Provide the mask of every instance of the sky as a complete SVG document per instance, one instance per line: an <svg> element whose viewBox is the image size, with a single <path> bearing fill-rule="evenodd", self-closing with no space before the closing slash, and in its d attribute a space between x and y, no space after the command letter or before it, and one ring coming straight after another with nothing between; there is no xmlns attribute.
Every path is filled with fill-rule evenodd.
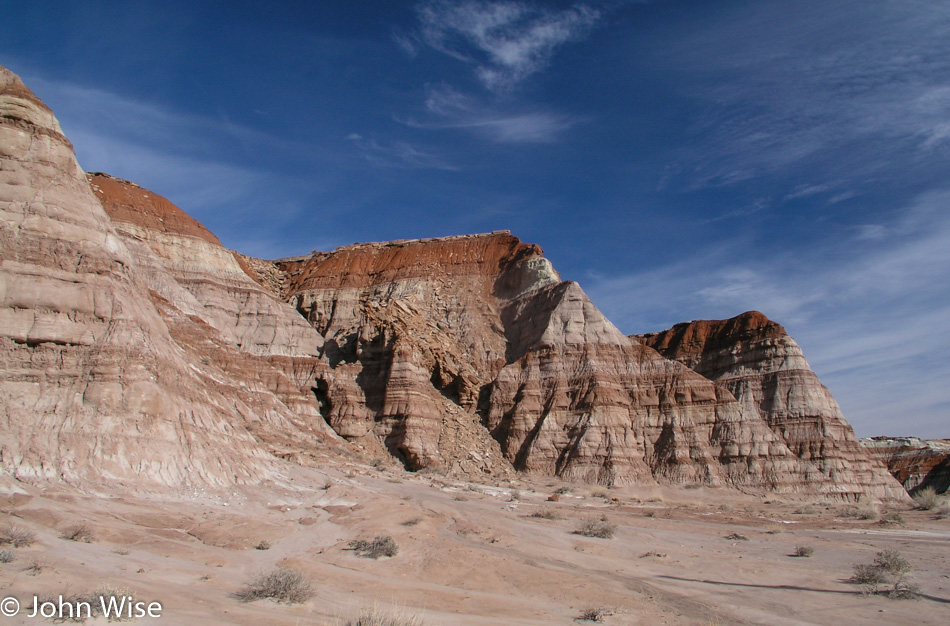
<svg viewBox="0 0 950 626"><path fill-rule="evenodd" d="M943 0L739 0L571 1L459 0L276 2L79 2L0 0L0 64L12 70L54 110L85 171L106 171L164 195L212 230L226 246L257 257L278 258L354 243L510 230L524 241L540 244L564 280L577 280L598 307L625 333L653 332L690 319L722 319L755 309L786 326L859 435L950 437L950 3Z"/></svg>

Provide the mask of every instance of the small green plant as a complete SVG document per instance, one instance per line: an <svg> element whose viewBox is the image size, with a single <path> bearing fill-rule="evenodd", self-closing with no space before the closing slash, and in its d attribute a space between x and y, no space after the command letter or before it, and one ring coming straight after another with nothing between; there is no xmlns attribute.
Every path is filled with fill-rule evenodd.
<svg viewBox="0 0 950 626"><path fill-rule="evenodd" d="M919 597L919 590L918 586L907 581L906 577L911 569L910 563L896 550L889 549L877 553L873 562L869 564L856 564L853 569L853 575L849 582L861 585L866 595L872 595L885 594L892 598L904 599ZM881 589L882 584L890 588Z"/></svg>
<svg viewBox="0 0 950 626"><path fill-rule="evenodd" d="M749 541L748 537L737 533L732 533L724 537L724 538L731 541Z"/></svg>
<svg viewBox="0 0 950 626"><path fill-rule="evenodd" d="M17 525L9 525L0 530L0 545L10 544L15 548L26 547L32 545L35 541L35 533L27 529Z"/></svg>
<svg viewBox="0 0 950 626"><path fill-rule="evenodd" d="M933 487L926 487L914 493L912 497L916 505L919 510L932 510L938 507L941 499L940 498Z"/></svg>
<svg viewBox="0 0 950 626"><path fill-rule="evenodd" d="M411 527L416 525L422 521L422 517L416 517L405 521L401 523L402 526Z"/></svg>
<svg viewBox="0 0 950 626"><path fill-rule="evenodd" d="M61 536L61 538L72 541L86 543L92 543L96 540L94 532L84 523L72 526L71 526L64 530Z"/></svg>
<svg viewBox="0 0 950 626"><path fill-rule="evenodd" d="M603 622L604 618L613 614L613 612L605 608L588 608L583 610L581 614L576 621Z"/></svg>
<svg viewBox="0 0 950 626"><path fill-rule="evenodd" d="M807 546L797 546L793 552L793 556L797 557L801 557L805 558L813 556L814 552L814 548Z"/></svg>
<svg viewBox="0 0 950 626"><path fill-rule="evenodd" d="M0 563L10 563L15 561L16 557L15 553L11 550L2 550L0 553Z"/></svg>
<svg viewBox="0 0 950 626"><path fill-rule="evenodd" d="M265 551L271 549L271 545L268 541L264 540L263 540L259 542L259 543L255 548L256 550Z"/></svg>
<svg viewBox="0 0 950 626"><path fill-rule="evenodd" d="M277 602L291 604L304 602L314 595L313 583L300 571L290 568L279 567L268 572L259 574L248 584L235 595L243 602L251 602L260 599L271 599Z"/></svg>
<svg viewBox="0 0 950 626"><path fill-rule="evenodd" d="M609 539L613 537L616 530L616 526L603 517L599 519L590 518L584 521L572 533L595 538Z"/></svg>
<svg viewBox="0 0 950 626"><path fill-rule="evenodd" d="M349 544L350 549L354 550L357 556L368 558L376 559L382 556L393 557L398 553L398 547L395 541L392 537L388 536L377 536L372 541L360 540L351 541Z"/></svg>

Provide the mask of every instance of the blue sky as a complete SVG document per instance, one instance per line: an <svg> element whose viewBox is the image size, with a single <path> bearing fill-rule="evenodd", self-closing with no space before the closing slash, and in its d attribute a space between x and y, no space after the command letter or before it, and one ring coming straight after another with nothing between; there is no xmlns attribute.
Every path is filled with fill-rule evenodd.
<svg viewBox="0 0 950 626"><path fill-rule="evenodd" d="M473 1L179 2L69 2L0 0L0 63L16 72L56 113L84 168L131 179L169 198L209 227L230 248L270 259L362 241L441 236L504 229L541 246L565 279L578 280L597 305L626 333L656 331L688 319L723 318L756 308L786 326L860 435L950 436L950 74L950 3L939 0L560 2Z"/></svg>

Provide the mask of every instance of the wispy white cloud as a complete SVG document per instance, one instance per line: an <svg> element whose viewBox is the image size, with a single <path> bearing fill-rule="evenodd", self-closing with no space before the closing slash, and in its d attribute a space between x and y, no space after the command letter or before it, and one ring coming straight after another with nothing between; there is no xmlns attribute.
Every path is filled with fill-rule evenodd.
<svg viewBox="0 0 950 626"><path fill-rule="evenodd" d="M747 310L759 310L784 325L802 346L808 360L835 395L860 435L897 433L914 419L913 431L924 436L947 436L945 417L950 401L950 388L936 381L950 379L950 366L944 357L950 350L950 292L945 288L950 282L950 191L925 193L909 206L895 208L896 217L886 224L869 225L833 242L805 252L778 249L764 254L754 262L735 263L735 249L720 248L647 271L617 276L594 275L585 288L597 305L627 332L647 332L666 328L687 318L727 318Z"/></svg>
<svg viewBox="0 0 950 626"><path fill-rule="evenodd" d="M564 44L585 37L602 16L602 10L581 4L560 11L547 6L514 1L472 0L457 2L445 0L431 0L418 5L417 12L420 24L419 38L422 42L471 66L484 85L491 90L503 90L508 89L546 67L556 50Z"/></svg>
<svg viewBox="0 0 950 626"><path fill-rule="evenodd" d="M358 148L368 161L378 166L405 169L433 169L453 171L457 171L459 168L441 156L411 143L403 141L397 141L387 144L383 144L374 139L368 139L356 133L352 133L346 137L352 144Z"/></svg>
<svg viewBox="0 0 950 626"><path fill-rule="evenodd" d="M236 123L226 115L202 116L179 111L161 104L128 97L122 94L24 72L22 78L53 110L74 146L80 165L88 171L101 171L133 181L164 196L210 228L227 246L255 256L271 258L288 254L288 246L300 245L285 239L282 246L278 232L282 226L300 217L313 193L304 182L274 167L264 154L300 155L300 159L328 159L319 148L276 137ZM243 225L257 222L263 213L269 216L267 228L257 227L251 236ZM316 242L307 241L300 249L309 251ZM343 243L329 240L321 243L331 246Z"/></svg>
<svg viewBox="0 0 950 626"><path fill-rule="evenodd" d="M950 23L950 6L943 2L889 3L840 2L823 4L819 12L809 3L795 1L737 5L716 13L716 17L675 33L655 54L655 60L691 97L704 104L705 115L691 126L692 141L670 155L679 168L674 187L691 189L727 186L770 174L806 173L820 182L789 192L789 199L824 190L831 183L839 195L871 180L932 175L946 164L946 152L938 154L950 137L950 86L950 59L941 53Z"/></svg>
<svg viewBox="0 0 950 626"><path fill-rule="evenodd" d="M443 84L428 88L425 108L427 116L423 119L413 117L397 118L401 123L414 128L434 130L457 129L466 130L482 136L493 142L514 144L551 143L557 141L562 134L582 120L545 111L501 111L486 105Z"/></svg>

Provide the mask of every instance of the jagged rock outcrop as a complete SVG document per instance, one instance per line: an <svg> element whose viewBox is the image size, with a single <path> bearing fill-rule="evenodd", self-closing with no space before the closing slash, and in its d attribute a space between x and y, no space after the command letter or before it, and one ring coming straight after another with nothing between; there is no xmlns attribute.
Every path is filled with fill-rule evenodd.
<svg viewBox="0 0 950 626"><path fill-rule="evenodd" d="M938 493L946 493L950 487L950 440L924 440L914 437L885 437L861 438L862 445L867 448L871 455L884 463L890 472L910 494L926 488L932 488Z"/></svg>
<svg viewBox="0 0 950 626"><path fill-rule="evenodd" d="M832 488L852 493L868 492L879 498L903 498L882 466L862 448L831 394L810 368L797 344L782 327L758 312L752 311L727 320L701 320L679 324L666 331L636 336L637 340L712 380L735 396L747 414L758 415L805 465L824 476Z"/></svg>
<svg viewBox="0 0 950 626"><path fill-rule="evenodd" d="M509 364L500 372L491 389L488 426L518 468L602 483L631 482L659 478L679 483L743 484L790 489L789 477L797 474L797 463L788 450L760 425L744 419L734 398L694 372L625 337L597 310L575 282L555 284L507 303L503 317L509 341Z"/></svg>
<svg viewBox="0 0 950 626"><path fill-rule="evenodd" d="M279 477L279 457L305 463L325 451L390 454L412 470L431 468L468 476L523 471L602 483L642 481L719 484L827 494L844 498L894 496L900 487L861 450L839 410L781 327L751 313L738 321L697 323L652 336L627 338L603 316L575 282L562 282L538 246L523 243L508 232L349 246L271 262L227 251L209 231L160 195L104 174L84 175L51 112L10 73L2 69L0 76L0 401L0 466L15 477L75 481L143 479L159 485L226 484Z"/></svg>
<svg viewBox="0 0 950 626"><path fill-rule="evenodd" d="M323 355L332 369L320 382L327 420L338 434L355 441L370 437L381 441L412 469L452 464L455 455L443 444L445 431L467 426L465 438L490 458L499 445L504 458L519 470L605 483L660 480L687 483L731 484L795 490L818 479L810 488L836 493L828 478L801 462L756 414L745 414L730 392L620 333L594 306L576 283L561 282L537 246L525 245L505 231L487 235L348 246L335 251L276 262L284 277L271 281L326 338Z"/></svg>
<svg viewBox="0 0 950 626"><path fill-rule="evenodd" d="M366 445L376 440L413 470L432 467L463 471L505 472L511 465L503 458L498 445L480 423L478 404L484 389L505 363L506 341L500 319L499 294L516 294L559 280L537 246L524 244L505 231L492 234L347 246L336 251L276 262L282 273L283 296L326 338L322 354L332 371L317 381L327 421L340 435Z"/></svg>
<svg viewBox="0 0 950 626"><path fill-rule="evenodd" d="M274 446L286 444L299 451L329 436L321 420L307 420L269 388L273 382L246 361L233 340L245 334L227 328L196 298L182 298L186 291L173 275L162 275L163 260L131 236L118 234L80 167L53 114L9 71L0 67L0 404L4 408L0 431L0 467L17 478L92 482L138 480L164 486L221 485L275 478ZM181 243L157 238L158 230L137 234L171 249ZM190 238L207 243L200 232Z"/></svg>

